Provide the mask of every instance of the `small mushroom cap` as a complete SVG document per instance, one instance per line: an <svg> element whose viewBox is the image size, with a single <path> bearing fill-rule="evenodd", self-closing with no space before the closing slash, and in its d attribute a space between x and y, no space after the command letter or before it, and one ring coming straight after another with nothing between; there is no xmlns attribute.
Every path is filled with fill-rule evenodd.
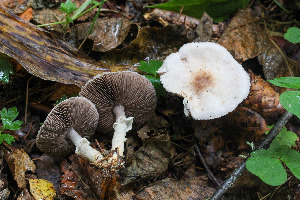
<svg viewBox="0 0 300 200"><path fill-rule="evenodd" d="M77 133L83 137L89 137L93 135L97 127L97 124L99 119L99 115L95 106L92 102L87 99L83 97L73 97L62 102L55 106L49 114L40 129L37 136L36 142L39 149L43 152L49 155L58 157L70 154L75 152L75 147L72 141L68 139L67 134L72 127Z"/></svg>
<svg viewBox="0 0 300 200"><path fill-rule="evenodd" d="M80 95L87 98L96 105L99 115L98 129L101 133L110 134L114 133L113 124L117 121L113 111L114 107L120 105L124 106L126 117L134 117L133 122L133 128L138 128L150 119L156 107L156 94L152 83L146 78L135 72L126 71L118 72L104 73L96 76L85 85L82 89Z"/></svg>
<svg viewBox="0 0 300 200"><path fill-rule="evenodd" d="M161 75L160 79L164 87L167 91L178 95L184 97L185 113L192 116L195 120L206 120L220 117L234 110L248 95L250 88L250 79L248 74L242 67L231 55L225 48L218 44L207 42L201 43L189 43L182 46L179 51L168 56L165 60L162 66L157 72Z"/></svg>

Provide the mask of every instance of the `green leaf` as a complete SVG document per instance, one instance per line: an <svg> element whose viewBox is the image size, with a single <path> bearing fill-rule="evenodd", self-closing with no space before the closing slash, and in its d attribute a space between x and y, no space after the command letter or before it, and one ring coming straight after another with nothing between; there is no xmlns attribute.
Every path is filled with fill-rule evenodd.
<svg viewBox="0 0 300 200"><path fill-rule="evenodd" d="M286 154L281 157L281 159L291 171L299 180L300 178L300 153L294 150L290 149Z"/></svg>
<svg viewBox="0 0 300 200"><path fill-rule="evenodd" d="M76 10L77 9L76 4L77 3L73 3L69 0L68 0L64 3L61 3L60 10L61 11L65 13L70 14Z"/></svg>
<svg viewBox="0 0 300 200"><path fill-rule="evenodd" d="M144 61L140 61L140 66L138 66L138 69L149 74L154 75L154 77L157 77L157 73L156 71L162 66L163 62L164 61L156 60L149 60L148 62Z"/></svg>
<svg viewBox="0 0 300 200"><path fill-rule="evenodd" d="M145 76L153 85L155 89L157 96L164 96L166 95L166 91L163 86L162 83L161 83L159 78L154 77L150 75L145 75Z"/></svg>
<svg viewBox="0 0 300 200"><path fill-rule="evenodd" d="M275 158L271 158L270 159L269 154L266 149L262 149L251 153L252 157L249 158L246 163L246 167L248 171L249 171L260 178L261 180L267 184L274 186L278 186L284 183L287 179L287 174L280 160Z"/></svg>
<svg viewBox="0 0 300 200"><path fill-rule="evenodd" d="M286 146L290 148L291 147L296 145L295 142L298 138L298 137L295 133L291 131L287 131L287 128L285 127L283 127L279 134L276 137L272 142L269 149L271 149L277 146Z"/></svg>
<svg viewBox="0 0 300 200"><path fill-rule="evenodd" d="M3 124L3 128L5 129L14 130L20 129L23 122L18 120L14 121L17 116L18 116L19 112L18 112L16 107L13 107L8 109L4 108L0 111L1 119Z"/></svg>
<svg viewBox="0 0 300 200"><path fill-rule="evenodd" d="M13 75L13 67L10 62L6 59L4 57L0 56L0 81L1 81L6 84L9 82L9 75Z"/></svg>
<svg viewBox="0 0 300 200"><path fill-rule="evenodd" d="M281 78L277 78L272 80L269 80L267 81L275 85L282 87L297 89L300 89L300 77L279 77Z"/></svg>
<svg viewBox="0 0 300 200"><path fill-rule="evenodd" d="M299 117L300 119L300 91L286 91L280 95L280 101L283 107L291 113Z"/></svg>
<svg viewBox="0 0 300 200"><path fill-rule="evenodd" d="M14 137L12 135L6 134L0 134L0 144L4 143L3 142L3 140L10 145L11 145L11 142L15 141Z"/></svg>
<svg viewBox="0 0 300 200"><path fill-rule="evenodd" d="M292 27L287 30L287 33L284 34L284 38L289 41L293 43L300 43L300 29L296 27Z"/></svg>
<svg viewBox="0 0 300 200"><path fill-rule="evenodd" d="M248 4L249 0L194 0L171 0L167 2L166 3L149 6L148 7L174 11L179 13L183 7L182 13L186 15L200 19L205 11L208 15L212 17L216 23L217 22L223 21L225 20L232 16L236 11L243 8Z"/></svg>

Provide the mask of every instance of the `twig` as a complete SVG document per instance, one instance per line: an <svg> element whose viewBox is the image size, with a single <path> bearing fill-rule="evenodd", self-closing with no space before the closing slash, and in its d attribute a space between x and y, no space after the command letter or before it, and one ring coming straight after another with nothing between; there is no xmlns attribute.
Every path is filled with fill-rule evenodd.
<svg viewBox="0 0 300 200"><path fill-rule="evenodd" d="M201 153L197 144L195 144L195 150L200 159L201 163L204 167L207 173L208 173L208 177L218 186L221 187L221 185L217 179L216 179L211 171L206 164L204 159Z"/></svg>
<svg viewBox="0 0 300 200"><path fill-rule="evenodd" d="M249 155L244 161L231 175L223 184L213 195L210 199L211 200L218 200L222 198L223 196L233 184L237 179L239 177L240 177L246 168L246 162L249 157ZM285 126L285 125L292 116L292 114L286 111L277 122L269 132L265 139L263 140L261 144L257 146L255 150L261 149L267 147L274 139L279 133L283 126Z"/></svg>

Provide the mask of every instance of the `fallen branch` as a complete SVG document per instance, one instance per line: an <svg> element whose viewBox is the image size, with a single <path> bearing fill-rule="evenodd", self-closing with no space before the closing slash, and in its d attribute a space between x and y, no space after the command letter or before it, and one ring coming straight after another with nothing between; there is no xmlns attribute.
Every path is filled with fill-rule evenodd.
<svg viewBox="0 0 300 200"><path fill-rule="evenodd" d="M222 198L223 196L234 183L237 179L239 177L240 177L246 168L246 162L249 157L249 155L244 161L231 175L223 184L213 195L210 199L211 200L218 200ZM277 122L269 132L265 139L263 140L261 144L257 146L255 150L257 150L268 147L270 144L275 138L279 133L283 126L285 126L285 125L292 116L292 114L286 111Z"/></svg>

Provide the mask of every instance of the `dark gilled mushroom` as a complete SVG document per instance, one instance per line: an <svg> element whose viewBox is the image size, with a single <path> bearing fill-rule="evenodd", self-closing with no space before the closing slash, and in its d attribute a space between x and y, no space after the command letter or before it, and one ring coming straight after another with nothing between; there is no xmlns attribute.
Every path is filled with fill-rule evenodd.
<svg viewBox="0 0 300 200"><path fill-rule="evenodd" d="M126 132L132 129L132 126L138 128L150 119L156 107L156 94L153 86L149 80L135 72L125 71L127 72L121 72L105 73L101 75L97 75L84 86L80 94L81 96L85 97L95 104L99 114L98 130L103 133L114 133L112 141L112 150L118 148L118 152L120 156L123 156L124 148L124 143L126 139Z"/></svg>
<svg viewBox="0 0 300 200"><path fill-rule="evenodd" d="M70 154L75 152L77 154L85 157L93 163L95 163L103 159L103 157L101 153L89 145L91 143L84 137L88 138L93 135L97 127L99 115L95 106L92 102L87 99L83 97L73 97L62 102L55 106L52 110L48 115L44 123L41 127L38 133L36 141L38 148L43 152L51 156L59 157Z"/></svg>

